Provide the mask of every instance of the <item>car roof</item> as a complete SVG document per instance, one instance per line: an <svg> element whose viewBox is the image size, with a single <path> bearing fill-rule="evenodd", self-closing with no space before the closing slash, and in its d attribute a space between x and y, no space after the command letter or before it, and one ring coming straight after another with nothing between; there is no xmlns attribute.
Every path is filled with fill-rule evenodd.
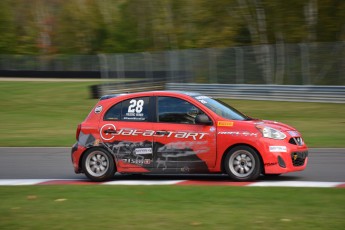
<svg viewBox="0 0 345 230"><path fill-rule="evenodd" d="M104 100L112 98L114 98L125 95L128 96L144 96L148 94L163 94L161 95L170 94L174 94L191 96L192 97L201 95L201 94L196 92L182 91L164 90L160 91L151 91L132 93L114 94L105 95L100 98L100 100Z"/></svg>

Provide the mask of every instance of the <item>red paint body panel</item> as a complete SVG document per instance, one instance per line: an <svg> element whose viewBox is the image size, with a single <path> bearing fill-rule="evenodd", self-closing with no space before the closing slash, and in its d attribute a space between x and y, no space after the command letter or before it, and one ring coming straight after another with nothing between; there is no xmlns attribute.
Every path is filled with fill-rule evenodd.
<svg viewBox="0 0 345 230"><path fill-rule="evenodd" d="M208 108L202 100L198 100L184 93L176 92L157 91L122 95L107 99L101 100L97 103L88 116L81 124L81 131L77 142L72 150L72 160L74 169L76 173L82 172L81 165L81 160L85 151L91 148L103 148L112 153L118 172L127 173L164 173L168 172L195 173L223 173L223 159L230 149L239 145L247 145L256 151L262 160L262 173L269 174L279 174L304 170L308 161L307 153L308 149L298 132L293 127L277 122L261 120L230 120L224 118ZM212 125L180 124L165 122L157 122L156 112L150 109L157 109L152 102L158 103L156 97L169 97L178 98L191 104L205 113L212 121ZM145 121L104 120L105 115L108 110L119 103L127 100L129 104L128 113L132 110L138 120L144 102L139 100L144 97L150 98L149 119ZM280 131L287 136L281 140L264 137L257 125L268 126ZM298 138L299 142L294 142L294 138Z"/></svg>

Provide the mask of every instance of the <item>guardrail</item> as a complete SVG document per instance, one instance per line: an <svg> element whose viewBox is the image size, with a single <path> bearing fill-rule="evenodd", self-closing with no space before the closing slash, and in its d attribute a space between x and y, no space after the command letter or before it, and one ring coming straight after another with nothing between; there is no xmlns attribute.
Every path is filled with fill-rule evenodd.
<svg viewBox="0 0 345 230"><path fill-rule="evenodd" d="M248 84L208 84L186 83L167 83L165 89L170 90L191 91L198 92L205 95L220 98L246 99L255 100L289 101L302 102L315 102L338 103L345 103L345 86L322 86L288 85L270 85Z"/></svg>

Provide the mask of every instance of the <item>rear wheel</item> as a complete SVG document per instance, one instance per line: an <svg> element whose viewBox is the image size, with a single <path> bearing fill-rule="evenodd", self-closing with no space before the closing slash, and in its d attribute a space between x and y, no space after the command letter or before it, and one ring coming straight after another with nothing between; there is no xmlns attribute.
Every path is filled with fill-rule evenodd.
<svg viewBox="0 0 345 230"><path fill-rule="evenodd" d="M243 181L254 180L258 178L260 174L261 163L258 155L256 151L251 148L247 146L237 146L229 151L226 156L224 162L224 167L229 176L233 179L239 181Z"/></svg>
<svg viewBox="0 0 345 230"><path fill-rule="evenodd" d="M96 149L91 149L86 152L83 157L82 161L82 165L83 171L87 177L93 181L98 181L96 182L105 181L110 179L114 176L116 169L115 171L115 166L113 158L111 154L105 150L100 148Z"/></svg>

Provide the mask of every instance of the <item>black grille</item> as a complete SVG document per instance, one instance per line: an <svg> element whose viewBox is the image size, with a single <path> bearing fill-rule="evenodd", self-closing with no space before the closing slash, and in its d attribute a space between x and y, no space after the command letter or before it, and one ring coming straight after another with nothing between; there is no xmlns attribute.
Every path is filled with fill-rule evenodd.
<svg viewBox="0 0 345 230"><path fill-rule="evenodd" d="M291 157L293 165L294 166L300 166L304 165L306 157L308 156L308 151L304 151L302 152L295 152L291 153Z"/></svg>
<svg viewBox="0 0 345 230"><path fill-rule="evenodd" d="M299 146L303 145L303 141L301 137L292 137L294 138L290 138L289 143L295 145L299 145Z"/></svg>

